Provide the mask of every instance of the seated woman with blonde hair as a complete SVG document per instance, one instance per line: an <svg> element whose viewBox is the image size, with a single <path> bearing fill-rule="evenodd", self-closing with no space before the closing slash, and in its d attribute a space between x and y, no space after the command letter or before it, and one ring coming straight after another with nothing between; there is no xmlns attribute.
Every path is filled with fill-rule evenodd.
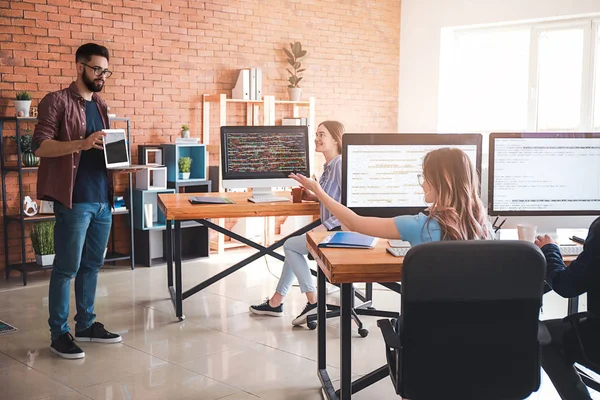
<svg viewBox="0 0 600 400"><path fill-rule="evenodd" d="M400 239L410 242L412 246L425 242L445 240L467 240L492 239L491 228L484 205L478 194L479 180L474 166L466 153L456 148L441 148L430 152L423 158L423 172L416 177L424 190L425 202L429 204L428 215L423 214L399 216L391 218L367 217L358 215L328 195L317 182L299 174L289 175L304 187L313 192L320 202L336 216L345 229L377 237L389 239Z"/></svg>

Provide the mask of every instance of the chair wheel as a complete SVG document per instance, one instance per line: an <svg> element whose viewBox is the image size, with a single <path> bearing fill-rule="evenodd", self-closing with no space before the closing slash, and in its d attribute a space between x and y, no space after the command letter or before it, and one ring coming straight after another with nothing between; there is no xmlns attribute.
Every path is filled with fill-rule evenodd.
<svg viewBox="0 0 600 400"><path fill-rule="evenodd" d="M363 338L368 336L369 332L367 329L361 328L363 329L359 329L358 332L361 337L363 337Z"/></svg>
<svg viewBox="0 0 600 400"><path fill-rule="evenodd" d="M311 321L307 323L307 327L311 330L313 330L317 328L317 324L316 321Z"/></svg>
<svg viewBox="0 0 600 400"><path fill-rule="evenodd" d="M182 317L178 317L179 322L181 322L185 320L185 315L180 316Z"/></svg>

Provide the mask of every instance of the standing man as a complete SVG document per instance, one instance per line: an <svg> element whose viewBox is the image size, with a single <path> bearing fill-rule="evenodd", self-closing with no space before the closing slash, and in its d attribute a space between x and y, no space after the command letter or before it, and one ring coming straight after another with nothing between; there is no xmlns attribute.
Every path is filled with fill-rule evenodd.
<svg viewBox="0 0 600 400"><path fill-rule="evenodd" d="M93 43L88 43L78 48L75 55L77 78L68 88L48 94L38 105L38 120L33 137L32 147L34 154L42 159L39 169L37 187L38 199L53 201L56 220L55 229L55 258L49 286L49 323L51 334L51 351L66 359L81 359L86 355L74 341L87 341L107 343L116 343L122 340L119 335L108 332L101 323L95 321L94 304L98 272L104 262L104 254L108 241L112 220L111 214L113 194L112 181L105 166L102 143L103 129L109 128L109 123L106 104L98 94L112 73L108 68L109 56L107 48ZM69 311L70 283L74 277L75 281L76 314L75 338L71 335L68 323Z"/></svg>

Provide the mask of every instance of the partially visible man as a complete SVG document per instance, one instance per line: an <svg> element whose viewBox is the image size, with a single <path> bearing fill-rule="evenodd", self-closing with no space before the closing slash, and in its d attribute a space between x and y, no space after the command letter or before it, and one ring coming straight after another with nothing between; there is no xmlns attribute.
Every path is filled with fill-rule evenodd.
<svg viewBox="0 0 600 400"><path fill-rule="evenodd" d="M98 272L104 262L104 254L108 241L112 220L111 214L113 194L112 180L105 166L102 143L103 129L109 128L107 106L97 93L103 89L106 80L113 73L108 69L109 55L107 48L93 43L89 43L79 47L75 55L77 78L68 88L46 95L38 106L38 120L33 137L32 148L36 156L41 158L37 185L38 199L54 201L55 223L55 258L49 286L49 323L51 334L51 351L65 359L77 359L85 357L85 353L74 341L87 341L107 343L116 343L122 340L119 335L108 332L101 323L95 321L94 306ZM74 277L75 281L76 314L75 338L71 335L68 323L69 311L70 285Z"/></svg>
<svg viewBox="0 0 600 400"><path fill-rule="evenodd" d="M552 289L562 297L575 297L587 292L588 316L580 322L576 318L577 332L573 327L570 322L561 320L544 321L551 335L551 343L542 349L542 365L563 400L591 400L589 392L572 365L582 358L584 352L586 358L600 365L600 218L597 218L590 226L582 253L567 268L564 263L559 248L548 235L544 237L538 236L535 244L540 247L546 258L547 264L546 281Z"/></svg>

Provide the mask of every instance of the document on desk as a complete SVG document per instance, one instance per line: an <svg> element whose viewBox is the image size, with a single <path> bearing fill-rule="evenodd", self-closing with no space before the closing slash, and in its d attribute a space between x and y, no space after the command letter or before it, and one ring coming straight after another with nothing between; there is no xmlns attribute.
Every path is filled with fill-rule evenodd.
<svg viewBox="0 0 600 400"><path fill-rule="evenodd" d="M228 198L220 197L213 197L193 196L189 196L188 199L192 204L235 204L233 203L235 202Z"/></svg>
<svg viewBox="0 0 600 400"><path fill-rule="evenodd" d="M377 242L377 238L354 232L336 232L326 236L318 245L318 247L327 248L348 248L369 249L374 247Z"/></svg>

